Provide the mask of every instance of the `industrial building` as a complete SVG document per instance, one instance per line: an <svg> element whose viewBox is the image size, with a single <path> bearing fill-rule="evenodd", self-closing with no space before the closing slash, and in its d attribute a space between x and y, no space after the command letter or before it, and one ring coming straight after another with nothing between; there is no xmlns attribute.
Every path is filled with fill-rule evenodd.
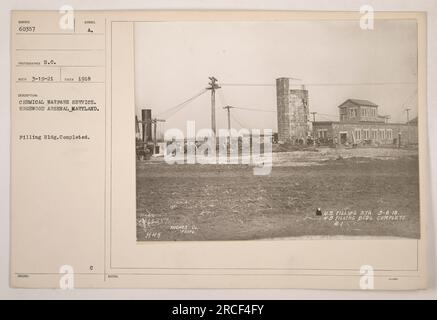
<svg viewBox="0 0 437 320"><path fill-rule="evenodd" d="M379 115L379 106L373 102L367 100L353 99L348 99L338 106L339 116L339 121L309 121L309 115L308 90L303 86L296 88L291 87L289 78L280 78L276 80L277 100L278 140L283 143L301 144L310 141L315 141L321 145L350 145L354 146L361 145L409 145L418 143L418 121L417 117L405 123L388 123L389 116Z"/></svg>
<svg viewBox="0 0 437 320"><path fill-rule="evenodd" d="M313 135L320 144L361 145L409 145L418 143L418 126L417 117L414 119L405 123L390 123L387 116L379 115L378 110L379 106L371 101L355 99L348 99L338 107L340 121L317 121L313 123Z"/></svg>

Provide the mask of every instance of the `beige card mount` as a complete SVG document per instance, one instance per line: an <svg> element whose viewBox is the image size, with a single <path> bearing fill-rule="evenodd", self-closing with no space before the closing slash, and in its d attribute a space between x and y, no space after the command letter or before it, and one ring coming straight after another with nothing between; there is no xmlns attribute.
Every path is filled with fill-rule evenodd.
<svg viewBox="0 0 437 320"><path fill-rule="evenodd" d="M14 11L11 15L11 115L11 287L20 288L292 288L406 290L426 288L426 218L428 211L428 153L426 121L426 15L422 13L370 12L161 11Z"/></svg>

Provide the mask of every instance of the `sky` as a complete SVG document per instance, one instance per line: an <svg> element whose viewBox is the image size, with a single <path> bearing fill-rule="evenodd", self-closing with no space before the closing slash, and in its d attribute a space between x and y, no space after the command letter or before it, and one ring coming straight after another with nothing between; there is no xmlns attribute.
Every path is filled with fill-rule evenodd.
<svg viewBox="0 0 437 320"><path fill-rule="evenodd" d="M305 21L235 22L136 22L135 27L135 95L137 115L142 108L152 108L152 116L167 120L158 129L178 128L185 131L187 119L196 121L196 130L211 127L211 91L205 92L175 113L172 108L203 91L208 86L209 76L214 76L221 85L216 94L216 116L218 129L227 127L227 116L223 107L229 105L241 108L259 109L267 112L232 109L231 126L239 130L242 126L251 129L277 129L275 78L288 77L302 79L293 81L295 85L305 84L309 92L309 112L317 112L316 120L338 120L338 105L349 98L366 99L378 104L380 115L391 115L391 122L406 122L405 107L411 108L410 118L417 116L417 30L415 21L387 21L375 21L374 30L361 30L358 21ZM257 86L247 84L263 84Z"/></svg>

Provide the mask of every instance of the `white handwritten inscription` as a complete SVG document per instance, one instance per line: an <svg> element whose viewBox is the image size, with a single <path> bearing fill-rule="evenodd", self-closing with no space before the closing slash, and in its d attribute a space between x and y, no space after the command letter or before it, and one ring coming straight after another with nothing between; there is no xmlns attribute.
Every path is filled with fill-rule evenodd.
<svg viewBox="0 0 437 320"><path fill-rule="evenodd" d="M169 217L164 217L160 214L155 214L148 212L136 220L137 227L138 227L144 231L142 238L146 240L159 240L161 237L163 231L169 231L175 233L190 235L194 235L198 231L198 227L196 225L188 224L171 224Z"/></svg>
<svg viewBox="0 0 437 320"><path fill-rule="evenodd" d="M355 210L325 210L323 213L323 220L325 221L332 222L336 226L343 226L343 222L374 222L372 221L381 222L400 222L406 220L406 215L401 214L396 210L381 210L374 212L371 210L363 210L359 211Z"/></svg>
<svg viewBox="0 0 437 320"><path fill-rule="evenodd" d="M197 226L193 225L172 225L171 227L170 225L170 230L179 232L185 234L196 234L194 233L198 230Z"/></svg>

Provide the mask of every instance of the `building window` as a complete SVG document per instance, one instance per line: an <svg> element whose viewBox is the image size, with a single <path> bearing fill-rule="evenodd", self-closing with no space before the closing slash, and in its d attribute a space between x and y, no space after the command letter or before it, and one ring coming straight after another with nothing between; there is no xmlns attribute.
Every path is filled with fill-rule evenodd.
<svg viewBox="0 0 437 320"><path fill-rule="evenodd" d="M385 130L383 129L379 129L380 137L381 140L385 140Z"/></svg>
<svg viewBox="0 0 437 320"><path fill-rule="evenodd" d="M370 134L369 129L364 129L364 140L369 140L370 138Z"/></svg>
<svg viewBox="0 0 437 320"><path fill-rule="evenodd" d="M342 121L346 119L347 119L347 109L345 108L341 108L340 111L340 120Z"/></svg>
<svg viewBox="0 0 437 320"><path fill-rule="evenodd" d="M387 129L387 139L392 140L393 138L393 133L392 129Z"/></svg>
<svg viewBox="0 0 437 320"><path fill-rule="evenodd" d="M372 129L372 139L376 140L377 138L378 140L378 129Z"/></svg>
<svg viewBox="0 0 437 320"><path fill-rule="evenodd" d="M355 139L358 141L362 140L361 139L361 129L355 129Z"/></svg>
<svg viewBox="0 0 437 320"><path fill-rule="evenodd" d="M327 137L327 129L318 129L318 138L322 139L326 139Z"/></svg>

